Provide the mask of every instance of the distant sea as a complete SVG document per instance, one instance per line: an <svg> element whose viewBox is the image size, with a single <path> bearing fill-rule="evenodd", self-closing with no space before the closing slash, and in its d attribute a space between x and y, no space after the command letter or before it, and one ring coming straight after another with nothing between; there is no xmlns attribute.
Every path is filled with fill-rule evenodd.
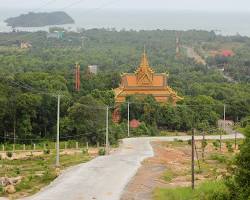
<svg viewBox="0 0 250 200"><path fill-rule="evenodd" d="M239 34L243 36L250 36L250 13L246 13L226 12L222 13L216 12L211 12L171 11L131 11L121 10L117 11L111 10L97 10L71 9L66 12L77 22L73 25L64 25L63 27L69 29L86 28L84 29L97 28L114 28L118 30L124 29L129 30L131 29L136 30L152 30L156 29L177 30L188 30L192 29L209 31L214 30L217 34L228 35L234 35ZM7 32L13 30L5 25L4 20L9 17L14 17L24 13L23 11L19 10L4 9L0 8L0 32ZM18 30L36 31L39 30L48 30L49 27L41 27L39 28L18 28Z"/></svg>

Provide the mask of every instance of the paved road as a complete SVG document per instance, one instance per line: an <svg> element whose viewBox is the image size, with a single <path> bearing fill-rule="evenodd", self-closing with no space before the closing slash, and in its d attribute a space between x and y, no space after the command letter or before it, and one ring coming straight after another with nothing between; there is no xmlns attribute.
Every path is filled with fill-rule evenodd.
<svg viewBox="0 0 250 200"><path fill-rule="evenodd" d="M55 199L64 200L119 200L126 185L135 174L140 166L141 161L149 157L153 157L153 150L150 144L153 141L173 141L177 139L186 140L192 139L190 136L178 136L174 137L166 137L144 138L134 138L124 139L118 151L108 156L99 157L87 163L76 166L67 170L46 188L35 195L24 200L57 200ZM222 139L233 139L235 135L224 135ZM206 139L219 139L220 136L207 136ZM196 139L201 140L203 136L197 136ZM242 138L244 137L238 133L238 138Z"/></svg>

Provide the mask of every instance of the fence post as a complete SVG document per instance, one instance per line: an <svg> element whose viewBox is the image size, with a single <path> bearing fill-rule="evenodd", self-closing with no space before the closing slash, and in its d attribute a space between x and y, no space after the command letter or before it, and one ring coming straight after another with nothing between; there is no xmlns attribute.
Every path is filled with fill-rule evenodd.
<svg viewBox="0 0 250 200"><path fill-rule="evenodd" d="M35 152L36 148L36 144L33 144L33 149Z"/></svg>
<svg viewBox="0 0 250 200"><path fill-rule="evenodd" d="M23 144L23 149L25 152L26 149L25 144Z"/></svg>
<svg viewBox="0 0 250 200"><path fill-rule="evenodd" d="M13 144L13 153L15 150L15 144Z"/></svg>
<svg viewBox="0 0 250 200"><path fill-rule="evenodd" d="M67 142L65 140L64 144L64 148L66 151L67 147Z"/></svg>
<svg viewBox="0 0 250 200"><path fill-rule="evenodd" d="M78 142L76 142L76 149L78 149Z"/></svg>
<svg viewBox="0 0 250 200"><path fill-rule="evenodd" d="M87 141L86 144L86 146L87 152L89 148L88 143Z"/></svg>

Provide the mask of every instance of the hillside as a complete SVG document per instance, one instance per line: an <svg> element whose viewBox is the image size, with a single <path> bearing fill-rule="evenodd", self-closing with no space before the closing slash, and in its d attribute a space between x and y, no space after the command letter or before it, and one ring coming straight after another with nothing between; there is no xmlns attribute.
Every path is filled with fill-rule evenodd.
<svg viewBox="0 0 250 200"><path fill-rule="evenodd" d="M31 12L27 14L23 14L17 17L14 17L6 19L5 22L6 22L8 26L17 27L41 27L51 25L55 25L72 24L75 22L74 21L67 13L63 12L59 12L43 13L35 13Z"/></svg>

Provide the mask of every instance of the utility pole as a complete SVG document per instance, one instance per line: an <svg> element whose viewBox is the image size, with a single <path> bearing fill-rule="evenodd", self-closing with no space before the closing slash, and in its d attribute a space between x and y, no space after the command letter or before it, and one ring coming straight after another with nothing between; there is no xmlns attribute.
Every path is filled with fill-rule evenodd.
<svg viewBox="0 0 250 200"><path fill-rule="evenodd" d="M110 154L109 153L109 133L108 135L109 129L109 118L108 120L109 116L109 108L107 105L106 112L106 155Z"/></svg>
<svg viewBox="0 0 250 200"><path fill-rule="evenodd" d="M60 144L59 146L60 142L59 144L60 137L59 133L60 129L59 124L60 126L60 95L58 95L58 99L57 112L57 134L56 149L56 167L59 167L60 165L60 160L59 156L60 152Z"/></svg>
<svg viewBox="0 0 250 200"><path fill-rule="evenodd" d="M191 165L192 179L192 190L194 190L194 180L195 182L194 175L194 169L195 165L194 160L195 150L194 141L195 143L194 138L195 131L193 128L192 133L192 160Z"/></svg>
<svg viewBox="0 0 250 200"><path fill-rule="evenodd" d="M224 130L226 130L226 105L224 103L224 125L223 123L224 126Z"/></svg>
<svg viewBox="0 0 250 200"><path fill-rule="evenodd" d="M128 132L128 137L130 137L130 104L128 101L128 122L127 126Z"/></svg>
<svg viewBox="0 0 250 200"><path fill-rule="evenodd" d="M224 103L224 109L223 113L224 117L223 122L223 128L225 132L226 130L226 106ZM222 134L220 131L220 152L222 149Z"/></svg>

